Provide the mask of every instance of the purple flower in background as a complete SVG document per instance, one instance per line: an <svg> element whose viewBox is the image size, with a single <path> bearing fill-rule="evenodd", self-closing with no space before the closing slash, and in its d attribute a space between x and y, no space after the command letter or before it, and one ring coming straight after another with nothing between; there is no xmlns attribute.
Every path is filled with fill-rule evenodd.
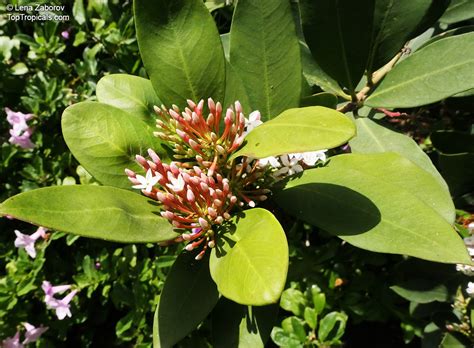
<svg viewBox="0 0 474 348"><path fill-rule="evenodd" d="M66 316L71 317L72 316L69 304L78 291L76 290L72 291L61 300L54 298L54 294L61 293L70 289L71 285L52 286L50 282L46 281L43 281L42 288L45 293L45 302L48 308L54 309L56 310L56 314L59 320L63 320Z"/></svg>
<svg viewBox="0 0 474 348"><path fill-rule="evenodd" d="M68 38L69 40L70 35L68 30L63 31L61 33L61 37L67 40Z"/></svg>
<svg viewBox="0 0 474 348"><path fill-rule="evenodd" d="M35 327L29 323L25 323L23 324L26 330L25 334L25 338L23 342L21 343L26 344L31 343L36 341L42 334L48 330L48 327L38 326L40 327Z"/></svg>
<svg viewBox="0 0 474 348"><path fill-rule="evenodd" d="M3 340L1 347L4 348L21 348L25 347L21 344L19 340L20 338L20 334L18 330L15 335L15 336Z"/></svg>
<svg viewBox="0 0 474 348"><path fill-rule="evenodd" d="M17 145L21 147L27 149L32 149L35 145L31 142L30 138L33 133L33 129L28 126L27 121L33 118L35 116L32 114L26 114L19 112L15 112L8 108L4 108L7 115L7 122L13 127L9 130L11 137L9 138L9 142L14 145Z"/></svg>
<svg viewBox="0 0 474 348"><path fill-rule="evenodd" d="M17 237L14 243L15 247L20 248L24 248L27 253L31 258L35 258L36 254L35 243L40 237L44 239L46 236L46 231L48 230L42 227L39 227L36 232L31 235L24 234L17 230L14 231Z"/></svg>

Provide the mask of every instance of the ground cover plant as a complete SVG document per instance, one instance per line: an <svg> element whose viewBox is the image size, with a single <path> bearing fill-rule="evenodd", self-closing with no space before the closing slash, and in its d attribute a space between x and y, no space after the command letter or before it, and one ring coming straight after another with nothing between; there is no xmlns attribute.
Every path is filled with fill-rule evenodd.
<svg viewBox="0 0 474 348"><path fill-rule="evenodd" d="M22 27L9 21L2 39L4 81L17 88L2 95L6 116L2 156L5 193L0 208L4 227L5 271L0 282L0 327L6 332L3 345L61 346L65 342L78 345L259 347L268 344L286 347L371 346L471 346L473 341L471 296L474 292L472 256L472 137L471 130L474 51L470 3L461 1L331 1L241 0L236 2L188 0L135 0L133 4L75 1L68 4L75 24L51 22ZM39 226L32 235L20 232L28 226L21 221ZM418 141L393 130L397 127ZM66 62L82 50L82 57Z"/></svg>

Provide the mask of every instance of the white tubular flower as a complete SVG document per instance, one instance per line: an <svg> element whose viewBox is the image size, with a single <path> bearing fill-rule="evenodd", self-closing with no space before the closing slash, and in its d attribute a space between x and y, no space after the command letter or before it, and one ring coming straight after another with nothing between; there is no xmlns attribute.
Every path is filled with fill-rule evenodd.
<svg viewBox="0 0 474 348"><path fill-rule="evenodd" d="M168 180L172 183L167 183L166 186L175 192L178 193L184 190L185 184L185 182L181 174L178 174L177 178L174 177L171 172L168 172Z"/></svg>
<svg viewBox="0 0 474 348"><path fill-rule="evenodd" d="M469 282L466 289L466 292L470 297L474 297L474 282Z"/></svg>
<svg viewBox="0 0 474 348"><path fill-rule="evenodd" d="M245 134L247 134L255 128L264 123L261 120L261 115L259 111L257 110L258 111L253 111L253 112L249 114L249 119L245 118Z"/></svg>
<svg viewBox="0 0 474 348"><path fill-rule="evenodd" d="M287 155L283 155L279 157L282 164L282 168L281 168L274 173L274 177L279 177L283 175L287 175L290 176L292 175L303 171L303 167L299 164L299 161L298 156L291 158Z"/></svg>
<svg viewBox="0 0 474 348"><path fill-rule="evenodd" d="M260 167L264 167L269 165L274 168L278 168L282 166L281 165L277 157L270 156L268 157L257 160Z"/></svg>
<svg viewBox="0 0 474 348"><path fill-rule="evenodd" d="M148 169L145 177L141 175L136 175L136 180L140 183L131 187L137 189L142 189L149 193L151 192L154 185L156 185L161 178L161 176L158 172L156 176L153 176L151 169Z"/></svg>

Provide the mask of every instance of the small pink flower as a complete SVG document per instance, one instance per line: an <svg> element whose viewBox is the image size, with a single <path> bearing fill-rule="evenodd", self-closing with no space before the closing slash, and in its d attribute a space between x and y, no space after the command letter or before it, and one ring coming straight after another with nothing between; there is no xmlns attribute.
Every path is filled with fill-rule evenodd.
<svg viewBox="0 0 474 348"><path fill-rule="evenodd" d="M67 317L72 317L72 314L70 310L70 306L69 304L78 291L77 290L73 290L61 300L53 299L55 301L51 301L49 307L56 310L56 314L59 320L62 320Z"/></svg>
<svg viewBox="0 0 474 348"><path fill-rule="evenodd" d="M23 342L21 343L26 344L31 343L37 341L40 336L49 329L47 328L49 327L38 326L40 327L35 327L29 323L25 323L23 324L26 330L25 334L25 338Z"/></svg>
<svg viewBox="0 0 474 348"><path fill-rule="evenodd" d="M61 293L70 289L71 285L52 286L50 282L46 281L43 281L42 288L45 293L45 303L47 307L56 310L56 314L59 320L63 320L66 316L71 317L72 315L69 306L69 304L74 296L77 294L77 289L72 291L61 300L54 298L55 293Z"/></svg>
<svg viewBox="0 0 474 348"><path fill-rule="evenodd" d="M21 348L25 347L21 344L19 340L20 338L20 334L18 330L15 335L15 336L3 340L1 347L4 348Z"/></svg>
<svg viewBox="0 0 474 348"><path fill-rule="evenodd" d="M20 248L24 248L27 253L31 258L35 258L36 254L35 243L40 237L44 239L46 236L46 229L40 226L32 235L28 235L24 234L17 230L14 231L17 237L14 243L15 247Z"/></svg>
<svg viewBox="0 0 474 348"><path fill-rule="evenodd" d="M4 108L7 115L7 121L12 125L14 129L20 129L24 130L28 128L27 124L26 120L27 121L33 118L35 116L32 114L26 114L19 112L15 112L8 108Z"/></svg>
<svg viewBox="0 0 474 348"><path fill-rule="evenodd" d="M67 40L68 38L69 40L70 34L68 30L63 31L61 33L61 37Z"/></svg>

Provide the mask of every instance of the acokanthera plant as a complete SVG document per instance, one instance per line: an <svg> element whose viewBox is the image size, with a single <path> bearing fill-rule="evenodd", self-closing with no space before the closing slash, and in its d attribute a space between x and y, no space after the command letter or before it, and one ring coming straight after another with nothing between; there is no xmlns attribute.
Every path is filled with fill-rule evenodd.
<svg viewBox="0 0 474 348"><path fill-rule="evenodd" d="M474 82L466 77L472 69L472 33L436 38L406 58L404 44L435 22L445 9L444 2L419 1L415 7L410 1L303 1L299 4L283 0L240 0L236 5L230 34L219 36L213 20L201 0L135 0L135 20L140 51L150 79L120 74L106 76L97 83L97 102L81 102L64 110L61 132L74 156L101 184L51 187L25 192L0 204L0 213L45 227L88 237L127 243L185 243L166 281L155 316L155 345L169 347L193 330L212 310L215 317L226 316L242 327L239 334L261 345L268 337L277 302L284 288L288 267L288 248L285 231L296 218L319 227L360 248L378 252L402 254L437 262L471 264L470 256L453 227L454 209L447 186L426 155L408 138L379 126L371 118L359 116L388 108L420 106L472 88ZM341 154L340 146L349 143L353 153ZM311 94L316 85L327 92ZM284 229L272 212L284 218ZM360 83L365 72L367 79Z"/></svg>

